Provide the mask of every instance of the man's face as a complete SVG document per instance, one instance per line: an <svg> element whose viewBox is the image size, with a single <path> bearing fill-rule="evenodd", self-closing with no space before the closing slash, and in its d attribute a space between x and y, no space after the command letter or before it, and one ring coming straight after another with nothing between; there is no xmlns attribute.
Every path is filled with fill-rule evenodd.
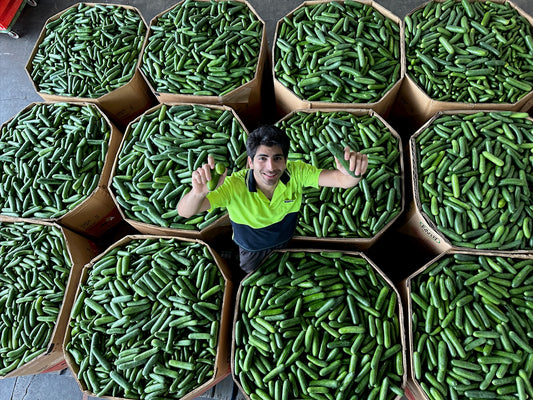
<svg viewBox="0 0 533 400"><path fill-rule="evenodd" d="M267 187L276 185L286 168L286 160L283 154L281 147L277 145L271 147L260 144L253 160L248 156L248 161L249 167L253 169L254 173L254 177L259 187L265 186Z"/></svg>

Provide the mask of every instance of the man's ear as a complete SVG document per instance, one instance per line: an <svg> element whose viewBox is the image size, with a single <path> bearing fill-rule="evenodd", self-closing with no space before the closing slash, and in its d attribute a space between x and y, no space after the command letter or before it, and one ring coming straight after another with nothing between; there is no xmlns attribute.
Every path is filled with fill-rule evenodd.
<svg viewBox="0 0 533 400"><path fill-rule="evenodd" d="M248 163L248 165L250 169L253 167L253 161L251 157L249 156L247 157Z"/></svg>

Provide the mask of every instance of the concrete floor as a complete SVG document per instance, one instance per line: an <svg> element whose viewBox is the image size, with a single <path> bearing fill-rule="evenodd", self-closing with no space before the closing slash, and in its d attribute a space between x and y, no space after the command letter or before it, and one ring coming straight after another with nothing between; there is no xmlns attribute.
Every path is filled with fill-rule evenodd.
<svg viewBox="0 0 533 400"><path fill-rule="evenodd" d="M46 20L57 13L78 2L74 0L37 0L37 7L26 6L12 29L20 35L20 39L13 39L4 34L0 36L0 125L31 103L42 101L35 91L24 69L34 45ZM81 393L73 376L67 369L57 372L4 379L0 380L0 400L96 400ZM270 49L272 44L277 21L301 4L301 0L249 0L249 2L265 22ZM138 8L147 23L156 15L176 4L176 0L106 0L102 3L125 4ZM238 392L232 382L230 376L199 399L205 400L216 398L227 400L235 400L244 398ZM400 18L404 16L424 2L420 0L383 0L377 2ZM391 254L390 246L396 246L405 253L405 247L412 244L394 236L384 245L388 251L380 252L384 248L379 248L370 257L374 257L381 262L382 253ZM533 15L533 0L516 0L512 2L530 15ZM406 277L406 267L402 266L402 272L398 272L396 261L390 268L391 279L396 280ZM413 271L425 263L423 253L418 265L407 266ZM378 263L386 273L388 267ZM413 253L419 253L415 248Z"/></svg>

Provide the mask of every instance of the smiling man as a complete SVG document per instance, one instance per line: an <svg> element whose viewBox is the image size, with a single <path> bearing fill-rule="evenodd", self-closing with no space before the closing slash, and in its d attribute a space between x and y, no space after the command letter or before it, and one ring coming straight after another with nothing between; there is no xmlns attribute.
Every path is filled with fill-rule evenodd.
<svg viewBox="0 0 533 400"><path fill-rule="evenodd" d="M274 126L262 126L251 132L247 140L248 169L239 171L226 178L226 172L220 177L217 188L210 192L207 186L215 161L210 156L207 163L192 173L192 190L185 195L178 204L178 211L181 216L188 217L213 208L226 207L228 211L233 230L233 240L239 247L241 269L246 272L252 272L266 256L274 249L285 247L294 234L299 210L301 206L303 187L321 187L319 186L349 188L358 184L368 165L367 155L352 151L347 146L344 150L345 160L349 161L349 169L354 172L356 177L351 176L336 159L337 169L320 169L301 161L288 161L290 142L284 131Z"/></svg>

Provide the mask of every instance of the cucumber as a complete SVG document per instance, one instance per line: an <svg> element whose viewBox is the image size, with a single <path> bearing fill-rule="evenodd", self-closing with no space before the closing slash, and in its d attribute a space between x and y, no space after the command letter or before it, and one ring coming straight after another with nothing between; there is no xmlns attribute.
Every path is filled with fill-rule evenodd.
<svg viewBox="0 0 533 400"><path fill-rule="evenodd" d="M226 169L226 165L225 164L221 162L217 162L214 169L211 170L211 180L209 180L207 184L210 191L214 190L217 186L221 176L223 175Z"/></svg>
<svg viewBox="0 0 533 400"><path fill-rule="evenodd" d="M350 168L349 161L345 160L344 155L344 149L340 143L332 142L328 142L326 146L329 151L336 157L344 168L352 177L356 178L360 178L362 176L360 175L356 175L354 171L350 170Z"/></svg>

